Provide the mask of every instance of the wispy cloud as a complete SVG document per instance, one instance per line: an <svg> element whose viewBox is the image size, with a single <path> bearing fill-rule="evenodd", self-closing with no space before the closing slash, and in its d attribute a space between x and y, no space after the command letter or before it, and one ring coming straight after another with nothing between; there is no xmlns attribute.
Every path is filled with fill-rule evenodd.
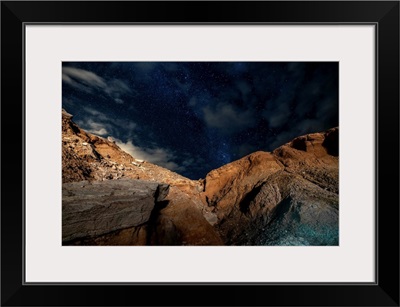
<svg viewBox="0 0 400 307"><path fill-rule="evenodd" d="M80 115L80 119L76 121L78 125L88 132L104 137L111 136L116 140L116 144L123 150L130 154L135 158L145 160L155 164L177 172L181 172L186 170L186 167L193 161L183 161L182 166L175 162L180 159L177 154L171 150L158 146L155 142L151 143L146 146L139 146L135 145L132 138L138 138L135 134L136 123L121 119L116 121L104 113L89 107L82 107L83 112ZM123 142L120 138L128 136L128 142ZM124 133L121 135L121 130Z"/></svg>
<svg viewBox="0 0 400 307"><path fill-rule="evenodd" d="M240 92L242 96L243 99L247 99L247 97L251 92L251 87L247 82L243 80L240 80L236 82L236 86Z"/></svg>
<svg viewBox="0 0 400 307"><path fill-rule="evenodd" d="M328 123L333 123L338 122L338 96L334 89L337 88L336 73L327 73L319 68L314 70L306 69L305 63L290 63L278 83L275 89L265 100L265 107L262 113L272 131L278 131L278 133L269 135L267 142L270 151L298 136L313 132L323 131ZM261 82L257 87L262 88Z"/></svg>
<svg viewBox="0 0 400 307"><path fill-rule="evenodd" d="M87 127L86 130L91 133L102 136L107 136L109 133L105 125L101 123L95 121L91 119L90 119L83 124Z"/></svg>
<svg viewBox="0 0 400 307"><path fill-rule="evenodd" d="M89 115L92 116L96 117L97 120L105 121L109 121L110 120L109 116L108 116L104 113L92 108L88 107L83 107L82 110Z"/></svg>
<svg viewBox="0 0 400 307"><path fill-rule="evenodd" d="M276 99L268 102L266 107L262 114L268 121L270 127L275 128L279 127L287 123L291 113L289 108L291 103L294 98L294 94L291 92L286 93L280 96Z"/></svg>
<svg viewBox="0 0 400 307"><path fill-rule="evenodd" d="M90 71L78 68L72 67L63 67L62 72L62 78L63 82L73 87L86 93L93 93L96 91L101 91L113 100L118 104L122 104L125 102L122 98L123 95L130 95L134 94L133 89L127 85L124 81L117 79L106 79Z"/></svg>
<svg viewBox="0 0 400 307"><path fill-rule="evenodd" d="M203 113L205 122L208 127L217 129L224 135L229 135L250 127L254 126L256 124L254 120L254 111L251 109L243 110L232 104L219 103L215 106L210 105L203 108Z"/></svg>
<svg viewBox="0 0 400 307"><path fill-rule="evenodd" d="M104 113L89 107L83 107L80 115L79 113L79 118L76 123L85 130L91 133L102 136L108 136L119 137L122 130L124 135L130 138L134 136L137 125L135 122L125 119L121 119L117 121L113 118L109 116Z"/></svg>
<svg viewBox="0 0 400 307"><path fill-rule="evenodd" d="M62 76L63 80L73 86L74 86L78 83L85 86L103 88L107 87L107 86L103 78L100 77L94 73L89 71L72 67L63 67L62 72Z"/></svg>
<svg viewBox="0 0 400 307"><path fill-rule="evenodd" d="M123 150L130 154L133 158L142 159L154 164L161 166L173 171L185 171L185 166L180 166L173 160L177 160L177 155L172 151L165 148L158 147L150 148L140 147L133 144L132 140L129 140L125 143L120 140L116 140L116 144Z"/></svg>

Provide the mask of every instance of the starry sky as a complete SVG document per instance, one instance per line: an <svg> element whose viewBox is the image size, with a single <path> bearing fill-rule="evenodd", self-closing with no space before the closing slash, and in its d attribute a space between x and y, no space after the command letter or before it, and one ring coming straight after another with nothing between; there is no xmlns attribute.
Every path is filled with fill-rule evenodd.
<svg viewBox="0 0 400 307"><path fill-rule="evenodd" d="M136 158L145 160L169 169L191 179L204 178L209 171L256 151L270 151L300 135L326 130L339 125L338 108L338 62L62 62L62 107L74 116L73 120L82 128L91 133L105 137L112 136L121 148Z"/></svg>

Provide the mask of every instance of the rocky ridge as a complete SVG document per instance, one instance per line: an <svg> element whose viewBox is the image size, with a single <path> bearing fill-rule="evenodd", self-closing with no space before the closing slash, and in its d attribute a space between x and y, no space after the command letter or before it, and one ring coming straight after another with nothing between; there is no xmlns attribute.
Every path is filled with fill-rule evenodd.
<svg viewBox="0 0 400 307"><path fill-rule="evenodd" d="M82 181L63 184L62 195L62 236L63 242L67 242L82 238L90 238L110 233L117 230L133 227L136 227L148 222L156 204L162 202L168 194L169 190L169 185L148 181L125 179L120 180L104 181Z"/></svg>
<svg viewBox="0 0 400 307"><path fill-rule="evenodd" d="M208 222L213 220L213 215L208 207L203 204L200 198L200 193L204 189L202 181L191 180L171 171L148 162L136 159L119 148L111 138L105 138L88 133L76 125L72 120L73 116L62 109L62 173L63 189L67 188L70 183L85 181L94 182L98 181L109 183L126 179L141 180L170 185L169 192L162 204L155 208L154 213L149 220L139 225L127 227L123 226L119 229L104 233L96 237L92 235L81 235L67 244L104 245L143 245L147 244L194 245L222 245L223 243L216 229Z"/></svg>
<svg viewBox="0 0 400 307"><path fill-rule="evenodd" d="M212 171L207 175L204 181L205 188L202 194L203 199L217 216L219 221L217 227L224 241L230 244L248 244L257 245L290 243L282 237L282 233L290 229L289 236L301 237L303 241L313 245L338 244L338 161L338 128L334 128L322 133L316 133L299 137L269 153L265 152L256 152ZM275 229L274 235L269 232ZM296 238L292 243L297 244Z"/></svg>
<svg viewBox="0 0 400 307"><path fill-rule="evenodd" d="M83 238L76 244L105 245L297 245L338 245L338 163L339 159L338 136L338 127L321 133L315 133L301 136L271 152L256 152L212 171L202 180L191 180L171 171L145 161L138 160L123 151L109 138L103 138L86 132L78 127L72 120L72 116L63 109L62 120L63 184L85 180L109 182L129 179L150 181L170 185L169 193L161 205L154 209L148 221L142 224L128 227L90 238Z"/></svg>

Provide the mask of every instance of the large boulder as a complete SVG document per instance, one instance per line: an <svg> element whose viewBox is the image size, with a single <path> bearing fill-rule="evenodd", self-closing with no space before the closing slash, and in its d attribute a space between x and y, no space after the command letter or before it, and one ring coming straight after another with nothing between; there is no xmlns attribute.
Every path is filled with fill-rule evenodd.
<svg viewBox="0 0 400 307"><path fill-rule="evenodd" d="M209 173L204 180L204 190L201 194L203 202L208 205L218 219L214 225L226 245L337 245L339 234L338 230L339 218L339 185L338 128L334 128L322 133L315 133L301 136L269 153L265 152L255 152L241 159L225 165Z"/></svg>
<svg viewBox="0 0 400 307"><path fill-rule="evenodd" d="M251 154L241 159L225 165L208 173L204 181L204 191L202 194L203 200L209 207L215 207L219 219L223 219L231 213L235 206L239 204L244 196L252 191L261 182L266 180L270 176L284 167L271 153L259 151Z"/></svg>
<svg viewBox="0 0 400 307"><path fill-rule="evenodd" d="M224 245L224 243L216 230L202 213L202 209L196 203L196 196L186 194L176 187L172 187L168 196L168 205L160 209L159 213L156 215L155 224L152 232L150 241L151 245Z"/></svg>
<svg viewBox="0 0 400 307"><path fill-rule="evenodd" d="M62 184L62 241L67 242L77 239L95 237L123 229L139 226L145 223L149 220L156 203L163 201L168 194L169 190L169 185L160 183L140 180L125 179L121 180L95 181L93 182L85 181Z"/></svg>

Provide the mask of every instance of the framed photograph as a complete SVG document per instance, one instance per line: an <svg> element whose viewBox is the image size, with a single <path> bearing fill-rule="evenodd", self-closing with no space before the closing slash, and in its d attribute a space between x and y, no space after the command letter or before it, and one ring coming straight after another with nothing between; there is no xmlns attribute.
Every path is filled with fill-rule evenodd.
<svg viewBox="0 0 400 307"><path fill-rule="evenodd" d="M200 306L399 306L399 1L212 1L145 1L33 2L3 1L1 5L1 124L2 129L1 238L1 304L5 306Z"/></svg>

